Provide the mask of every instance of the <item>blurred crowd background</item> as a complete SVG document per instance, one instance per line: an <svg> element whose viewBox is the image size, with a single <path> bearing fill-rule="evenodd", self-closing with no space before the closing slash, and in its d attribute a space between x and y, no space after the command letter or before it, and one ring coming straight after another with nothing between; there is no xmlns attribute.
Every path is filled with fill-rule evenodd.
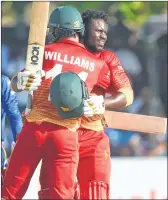
<svg viewBox="0 0 168 200"><path fill-rule="evenodd" d="M131 81L135 94L135 99L132 105L120 111L121 112L135 113L163 117L167 117L167 2L132 2L106 1L108 2L99 1L97 2L50 2L50 12L57 6L64 5L70 5L74 6L82 12L88 9L95 9L102 10L109 14L109 26L108 39L105 48L115 52L118 56L123 66ZM16 73L24 67L25 63L28 39L31 6L31 2L25 1L3 1L1 4L2 13L1 30L2 37L1 41L2 63L1 69L3 74L5 74L10 78ZM149 134L118 130L106 129L106 132L110 139L111 147L111 156L167 156L167 135L151 135ZM23 112L25 108L27 100L27 92L17 93L20 111ZM8 146L12 139L11 128L8 120L6 120L6 140L5 145Z"/></svg>

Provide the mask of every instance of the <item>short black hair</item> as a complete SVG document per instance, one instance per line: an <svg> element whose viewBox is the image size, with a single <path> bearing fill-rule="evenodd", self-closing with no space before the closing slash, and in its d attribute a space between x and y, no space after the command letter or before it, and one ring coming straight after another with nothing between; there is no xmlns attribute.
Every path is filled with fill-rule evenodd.
<svg viewBox="0 0 168 200"><path fill-rule="evenodd" d="M104 11L96 10L85 10L87 11L82 12L81 17L82 15L83 22L85 26L85 28L86 26L87 28L90 23L92 19L100 19L104 20L107 25L108 23L108 13L107 15Z"/></svg>

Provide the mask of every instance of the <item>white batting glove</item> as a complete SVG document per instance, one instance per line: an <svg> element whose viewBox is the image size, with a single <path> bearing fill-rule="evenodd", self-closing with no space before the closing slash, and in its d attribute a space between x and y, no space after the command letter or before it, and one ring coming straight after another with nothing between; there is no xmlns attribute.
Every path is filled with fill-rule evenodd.
<svg viewBox="0 0 168 200"><path fill-rule="evenodd" d="M105 109L104 101L104 97L101 95L99 96L90 96L90 98L86 100L84 100L84 116L88 117L92 117L93 115L102 114L104 113Z"/></svg>
<svg viewBox="0 0 168 200"><path fill-rule="evenodd" d="M22 71L24 72L19 72L17 76L17 88L20 90L33 91L38 89L38 88L41 84L42 78L45 74L46 73L42 70L39 71L35 73L33 73L27 70Z"/></svg>

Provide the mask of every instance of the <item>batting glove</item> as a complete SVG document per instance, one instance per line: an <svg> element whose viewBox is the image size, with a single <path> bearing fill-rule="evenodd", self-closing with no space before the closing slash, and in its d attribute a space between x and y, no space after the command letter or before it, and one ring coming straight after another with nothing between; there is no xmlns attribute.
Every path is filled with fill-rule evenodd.
<svg viewBox="0 0 168 200"><path fill-rule="evenodd" d="M33 73L27 70L22 71L24 72L19 72L17 76L17 88L20 90L33 91L38 89L38 88L41 84L42 78L45 74L46 73L42 70L39 71L35 73Z"/></svg>
<svg viewBox="0 0 168 200"><path fill-rule="evenodd" d="M104 113L105 109L104 101L104 97L101 95L99 96L90 96L90 98L86 100L84 100L84 116L88 117L92 117L93 115L102 114Z"/></svg>

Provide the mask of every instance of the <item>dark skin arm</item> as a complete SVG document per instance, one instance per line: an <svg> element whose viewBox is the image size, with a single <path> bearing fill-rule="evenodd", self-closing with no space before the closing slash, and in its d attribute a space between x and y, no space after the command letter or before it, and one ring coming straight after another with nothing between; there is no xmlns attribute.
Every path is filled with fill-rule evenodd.
<svg viewBox="0 0 168 200"><path fill-rule="evenodd" d="M111 111L111 110L120 109L125 107L127 103L127 100L125 94L122 93L122 92L118 92L114 95L109 97L105 97L105 103L105 109ZM104 94L104 96L105 96L105 92L102 88L98 87L95 87L92 92L98 95L100 95Z"/></svg>
<svg viewBox="0 0 168 200"><path fill-rule="evenodd" d="M124 108L126 106L127 102L125 94L124 94L121 92L117 92L115 96L114 95L109 97L106 97L105 100L105 109L110 111L112 110Z"/></svg>

